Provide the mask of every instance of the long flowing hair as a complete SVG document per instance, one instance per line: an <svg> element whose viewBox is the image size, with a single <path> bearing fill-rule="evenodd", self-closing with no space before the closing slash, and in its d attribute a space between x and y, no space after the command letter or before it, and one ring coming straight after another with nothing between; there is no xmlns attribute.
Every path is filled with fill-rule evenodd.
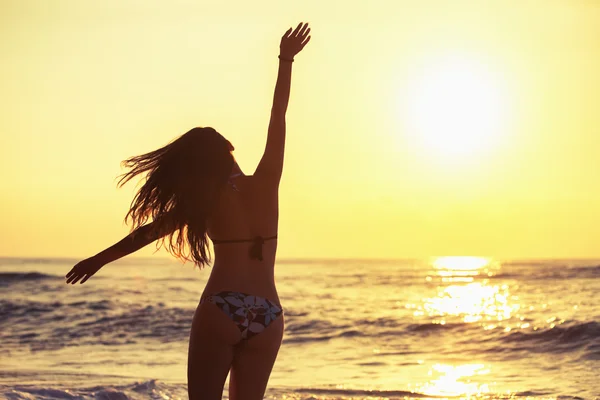
<svg viewBox="0 0 600 400"><path fill-rule="evenodd" d="M146 173L145 182L137 192L125 217L125 222L131 221L131 232L152 220L152 237L158 238L157 249L164 245L168 252L183 261L192 261L201 268L211 261L207 230L207 223L216 202L219 188L226 183L233 167L232 145L213 128L205 127L192 129L161 148L151 152L126 159L121 165L131 170L120 177L119 188L138 175Z"/></svg>

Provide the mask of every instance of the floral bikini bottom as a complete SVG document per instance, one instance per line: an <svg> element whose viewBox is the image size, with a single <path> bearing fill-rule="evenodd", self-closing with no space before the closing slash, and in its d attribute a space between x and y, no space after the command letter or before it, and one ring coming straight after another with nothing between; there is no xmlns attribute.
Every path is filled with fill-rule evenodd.
<svg viewBox="0 0 600 400"><path fill-rule="evenodd" d="M201 299L200 304L207 302L214 304L222 310L236 324L242 335L242 339L249 339L261 332L283 313L281 306L262 297L238 292L228 291L223 291L218 293L206 296Z"/></svg>

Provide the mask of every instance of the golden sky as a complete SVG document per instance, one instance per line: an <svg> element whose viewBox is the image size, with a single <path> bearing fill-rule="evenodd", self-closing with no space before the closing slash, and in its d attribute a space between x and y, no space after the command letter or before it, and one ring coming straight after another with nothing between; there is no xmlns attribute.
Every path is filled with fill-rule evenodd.
<svg viewBox="0 0 600 400"><path fill-rule="evenodd" d="M579 0L433 1L233 1L0 0L0 108L2 191L0 198L0 256L91 256L129 233L122 221L134 191L133 183L119 190L115 186L122 159L158 148L195 126L212 126L233 142L237 159L246 173L252 173L263 151L276 73L279 37L300 21L311 22L313 40L295 60L289 109L286 162L280 196L279 257L336 257L403 258L443 255L471 255L501 257L600 257L600 2ZM138 254L152 255L153 245Z"/></svg>

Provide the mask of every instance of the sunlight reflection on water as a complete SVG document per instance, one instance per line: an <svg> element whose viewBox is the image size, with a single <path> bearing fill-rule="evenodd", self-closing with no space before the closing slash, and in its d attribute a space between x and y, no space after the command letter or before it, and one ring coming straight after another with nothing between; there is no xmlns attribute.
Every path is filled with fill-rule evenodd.
<svg viewBox="0 0 600 400"><path fill-rule="evenodd" d="M493 321L509 320L513 314L519 311L520 305L510 297L509 286L505 284L499 285L491 284L488 278L494 275L495 267L491 259L476 257L441 257L430 262L435 272L425 280L429 282L439 282L437 288L437 296L423 298L421 306L417 304L414 317L430 318L432 323L445 324L449 317L459 318L464 323L482 322L484 328L489 327ZM430 378L427 382L415 384L415 389L420 393L437 396L456 396L460 395L475 396L490 392L489 384L480 382L479 376L489 374L491 369L483 364L472 364L452 365L439 363L433 365L427 374Z"/></svg>
<svg viewBox="0 0 600 400"><path fill-rule="evenodd" d="M485 368L483 364L467 364L455 366L444 364L435 364L429 371L429 376L431 376L431 380L423 384L417 385L417 391L423 394L437 396L454 396L463 395L472 396L479 395L490 392L489 385L479 383L472 381L479 375L485 375L490 373L490 370Z"/></svg>
<svg viewBox="0 0 600 400"><path fill-rule="evenodd" d="M514 277L523 276L513 270L506 270L500 263L488 258L476 257L440 257L429 261L425 279L427 291L416 292L411 301L405 304L405 308L411 310L416 325L421 326L429 324L448 325L448 329L436 330L424 332L440 332L441 345L450 352L460 348L471 352L474 358L465 358L450 360L441 355L425 362L427 378L412 378L411 390L430 396L466 396L470 398L486 397L498 391L497 382L492 378L499 373L499 363L488 362L485 353L479 353L477 343L486 335L483 331L495 331L491 337L503 339L509 337L512 344L523 336L514 336L515 331L528 336L541 329L554 329L557 325L565 323L565 319L552 315L548 316L548 302L533 303L531 293L524 293L521 286L526 284Z"/></svg>
<svg viewBox="0 0 600 400"><path fill-rule="evenodd" d="M483 326L488 328L492 322L508 320L521 309L518 299L511 295L507 284L491 284L488 277L493 276L497 268L491 259L476 257L440 257L431 262L437 279L441 278L440 283L437 287L437 296L422 299L422 305L416 307L415 316L424 316L437 319L431 322L445 324L448 316L458 317L465 323L489 321ZM426 281L431 281L435 278L428 276ZM476 281L479 277L483 278Z"/></svg>

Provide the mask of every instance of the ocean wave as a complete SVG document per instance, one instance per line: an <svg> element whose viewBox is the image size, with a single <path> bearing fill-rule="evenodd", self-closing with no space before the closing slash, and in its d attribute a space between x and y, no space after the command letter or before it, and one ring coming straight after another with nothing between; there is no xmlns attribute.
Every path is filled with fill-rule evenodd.
<svg viewBox="0 0 600 400"><path fill-rule="evenodd" d="M22 386L18 385L11 388L12 399L51 399L62 400L79 399L122 400L134 399L140 396L144 398L170 398L174 395L185 393L187 385L180 384L176 385L159 382L155 379L123 385L106 385L84 388L45 388ZM267 398L314 399L313 395L325 399L354 398L407 398L411 399L428 398L450 398L454 396L437 396L402 390L371 390L324 388L271 388L267 393Z"/></svg>
<svg viewBox="0 0 600 400"><path fill-rule="evenodd" d="M600 265L591 265L589 266L546 266L533 269L528 268L505 267L501 270L497 271L493 271L489 274L476 271L467 277L477 279L502 280L558 280L581 279L595 279L600 278ZM464 271L458 271L456 275L452 275L452 271L447 271L445 276L436 276L434 272L431 276L438 279L459 278L464 276Z"/></svg>
<svg viewBox="0 0 600 400"><path fill-rule="evenodd" d="M187 341L195 308L168 307L163 302L152 305L123 303L116 300L88 300L43 302L27 300L0 300L0 319L3 323L0 338L8 350L27 346L32 350L46 350L79 345L124 345L149 340L164 343ZM523 352L556 354L577 351L583 359L595 360L600 359L600 323L596 321L570 321L550 328L505 331L499 329L487 330L479 324L448 320L443 324L428 320L418 321L389 317L356 319L337 319L311 318L311 313L286 310L286 326L285 343L307 344L333 340L348 340L364 338L389 343L396 343L399 336L410 345L427 338L439 336L458 343L462 346L491 354L502 353L509 357Z"/></svg>
<svg viewBox="0 0 600 400"><path fill-rule="evenodd" d="M585 360L597 361L600 360L600 341L595 342L597 343L593 343L586 346L585 351L581 358Z"/></svg>
<svg viewBox="0 0 600 400"><path fill-rule="evenodd" d="M404 333L425 334L464 329L473 329L480 330L478 326L469 323L459 322L448 322L442 323L432 322L428 320L417 323L407 323L404 319L386 317L374 319L366 319L357 321L356 324L361 329L378 336L388 334L396 334L400 331Z"/></svg>
<svg viewBox="0 0 600 400"><path fill-rule="evenodd" d="M532 278L550 280L586 279L593 279L600 278L600 265L593 265L591 266L586 266L570 267L553 269L549 269L538 271L530 277Z"/></svg>
<svg viewBox="0 0 600 400"><path fill-rule="evenodd" d="M437 323L421 323L419 324L412 324L407 326L407 331L413 332L432 333L436 333L440 331L448 331L456 329L467 328L472 325L465 323L443 323L445 324Z"/></svg>
<svg viewBox="0 0 600 400"><path fill-rule="evenodd" d="M445 399L458 398L464 398L464 395L438 395L422 393L415 391L393 390L375 390L353 389L323 388L300 388L296 389L290 389L285 392L299 393L312 396L308 399L314 399L313 395L325 399L344 399L353 398L357 399L386 398L393 398L416 399L423 398L432 399L441 398ZM521 397L526 398L552 395L552 393L547 391L531 391L515 392L508 395L488 393L480 397L486 399L519 398ZM562 396L559 398L570 399L579 399L576 397ZM476 395L471 398L478 398Z"/></svg>
<svg viewBox="0 0 600 400"><path fill-rule="evenodd" d="M475 337L471 340L462 342L463 352L472 352L476 354L484 353L490 356L505 359L520 359L525 356L530 356L536 354L545 354L553 356L568 357L574 361L591 361L600 359L600 323L593 321L587 322L573 322L568 326L556 326L552 328L533 330L522 330L507 332L495 330L490 331L486 337Z"/></svg>
<svg viewBox="0 0 600 400"><path fill-rule="evenodd" d="M36 272L0 272L0 284L7 284L15 282L30 281L35 280L54 279L61 278L58 276Z"/></svg>
<svg viewBox="0 0 600 400"><path fill-rule="evenodd" d="M577 267L573 267L569 269L572 277L581 278L585 278L589 279L600 278L600 265L593 265L595 266Z"/></svg>
<svg viewBox="0 0 600 400"><path fill-rule="evenodd" d="M560 352L564 350L566 345L570 351L574 347L586 346L592 341L600 340L600 323L592 320L587 322L573 322L569 324L560 325L545 329L534 331L515 331L502 338L502 342L517 342L522 343L531 342L553 344L553 346L544 347L544 350L550 352Z"/></svg>
<svg viewBox="0 0 600 400"><path fill-rule="evenodd" d="M146 398L152 399L159 398L163 399L176 398L187 398L187 385L158 382L155 378L147 381L136 382L131 384L121 385L104 385L91 387L47 388L33 386L17 385L4 387L0 384L0 395L10 395L4 398L23 400L37 399L56 400L69 400L73 399L86 400L124 400ZM92 379L98 377L90 376ZM73 375L74 378L79 375Z"/></svg>
<svg viewBox="0 0 600 400"><path fill-rule="evenodd" d="M555 354L560 353L577 352L582 359L593 360L600 359L600 323L594 321L565 323L551 328L532 330L514 330L507 332L502 329L486 330L482 325L474 323L454 322L438 323L427 321L416 323L405 323L398 319L388 318L356 321L352 324L338 323L316 319L290 322L286 327L285 343L305 344L347 338L366 338L383 342L395 342L400 334L407 341L421 340L431 336L445 335L446 340L456 341L465 349L471 348L475 352L484 352L490 354L500 353L507 357L522 356L522 352Z"/></svg>
<svg viewBox="0 0 600 400"><path fill-rule="evenodd" d="M401 334L406 337L411 335L421 337L431 334L437 334L443 331L471 330L476 334L482 330L479 326L466 323L447 323L443 324L430 322L416 323L407 323L397 318L382 318L357 320L350 324L344 323L336 323L331 321L319 319L312 319L297 321L286 312L286 317L290 318L286 325L286 343L307 343L342 338L364 337L381 340L388 338L394 338Z"/></svg>
<svg viewBox="0 0 600 400"><path fill-rule="evenodd" d="M133 383L112 385L108 384L91 387L76 387L72 385L68 387L60 387L63 385L51 385L59 388L18 385L0 385L0 396L17 400L43 399L50 400L69 400L73 399L88 400L124 400L146 398L150 399L187 398L187 385L183 383L167 383L153 379ZM455 396L426 394L415 391L401 390L379 390L322 388L316 387L312 388L276 387L270 386L265 394L266 400L286 398L297 400L308 400L318 398L324 400L349 399L372 399L376 398L399 399L434 399L463 398L464 394ZM510 394L494 393L486 393L480 396L469 396L471 397L491 400L496 399L507 399L539 397L544 396L554 397L560 400L584 400L580 397L564 395L555 397L552 392L536 390L527 390ZM225 386L224 393L228 399L228 390Z"/></svg>
<svg viewBox="0 0 600 400"><path fill-rule="evenodd" d="M8 322L11 318L17 318L26 317L36 321L44 314L60 312L64 310L66 313L68 308L76 309L80 313L86 309L93 311L102 310L108 310L115 307L115 303L108 300L92 301L81 301L69 303L63 303L58 301L52 302L42 302L22 300L0 300L0 318L4 321Z"/></svg>
<svg viewBox="0 0 600 400"><path fill-rule="evenodd" d="M541 265L534 268L530 265L523 266L513 265L508 265L504 264L502 270L488 277L492 279L525 279L548 280L588 279L593 279L600 278L600 265L596 264L584 265L565 265L561 264L557 265Z"/></svg>
<svg viewBox="0 0 600 400"><path fill-rule="evenodd" d="M113 345L132 344L139 340L153 339L164 343L187 340L194 309L170 308L161 303L154 305L124 305L110 300L90 301L80 301L69 303L56 302L46 303L31 301L14 301L0 300L0 319L5 323L0 338L7 348L17 348L27 344L32 350L48 350L77 345Z"/></svg>
<svg viewBox="0 0 600 400"><path fill-rule="evenodd" d="M443 398L460 397L458 396L437 396L424 394L415 392L396 390L356 390L350 389L316 388L297 388L290 391L311 395L324 396L334 396L353 397L366 397L370 398L374 397L376 398L380 397L385 398L393 397L414 398Z"/></svg>
<svg viewBox="0 0 600 400"><path fill-rule="evenodd" d="M284 340L285 343L306 343L323 341L343 337L348 337L363 336L366 334L357 330L352 325L346 324L336 324L330 321L318 319L296 321L287 312L285 316L291 319L286 324L286 331L287 335Z"/></svg>

